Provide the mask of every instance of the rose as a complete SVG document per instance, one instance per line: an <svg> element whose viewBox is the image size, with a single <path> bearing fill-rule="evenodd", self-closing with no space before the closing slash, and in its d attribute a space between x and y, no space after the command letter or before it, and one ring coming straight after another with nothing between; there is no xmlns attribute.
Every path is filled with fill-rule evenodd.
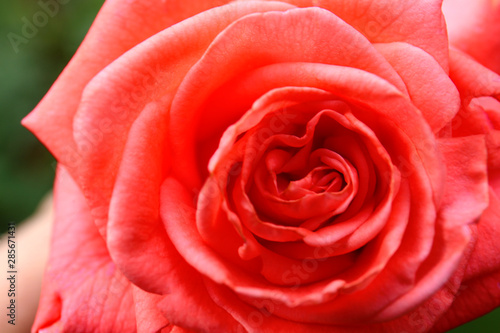
<svg viewBox="0 0 500 333"><path fill-rule="evenodd" d="M443 331L489 311L499 305L498 268L498 128L500 77L459 51L449 49L440 1L391 1L319 2L320 8L308 8L311 2L236 2L217 7L215 2L107 1L75 57L35 111L23 121L49 147L60 163L56 185L56 217L51 254L34 331L150 332L163 330L241 331Z"/></svg>

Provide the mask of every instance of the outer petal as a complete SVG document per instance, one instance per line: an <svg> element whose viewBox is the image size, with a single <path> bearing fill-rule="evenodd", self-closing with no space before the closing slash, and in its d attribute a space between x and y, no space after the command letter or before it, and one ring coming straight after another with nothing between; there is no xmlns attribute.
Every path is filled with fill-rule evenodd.
<svg viewBox="0 0 500 333"><path fill-rule="evenodd" d="M480 62L483 65L500 74L500 2L496 0L445 0L443 3L443 10L448 28L450 44L470 55Z"/></svg>
<svg viewBox="0 0 500 333"><path fill-rule="evenodd" d="M134 296L135 309L135 313L137 320L137 333L164 332L171 332L168 330L173 328L173 327L161 312L157 304L162 301L163 297L159 295L151 294L133 285L132 288L132 292Z"/></svg>
<svg viewBox="0 0 500 333"><path fill-rule="evenodd" d="M406 85L411 99L420 110L427 121L435 133L448 124L458 111L460 104L460 100L458 92L455 86L446 73L432 57L421 49L405 43L395 43L375 44L375 46L391 64L402 78Z"/></svg>
<svg viewBox="0 0 500 333"><path fill-rule="evenodd" d="M446 30L443 16L441 12L441 0L425 0L421 1L405 0L398 1L386 0L359 0L355 1L345 0L284 0L299 6L318 6L329 10L362 33L373 43L406 42L422 49L434 57L446 72L448 68L448 52Z"/></svg>
<svg viewBox="0 0 500 333"><path fill-rule="evenodd" d="M59 168L56 182L55 195L55 221L49 265L45 274L39 310L33 328L33 332L69 332L84 331L88 332L103 331L136 332L136 323L130 282L119 271L109 257L103 240L94 225L82 194L69 175L63 168Z"/></svg>
<svg viewBox="0 0 500 333"><path fill-rule="evenodd" d="M483 215L478 225L478 231L477 242L474 248L459 292L451 307L435 326L435 331L445 331L483 315L487 313L500 305L500 246L498 240L500 237L500 199L490 190L490 205Z"/></svg>
<svg viewBox="0 0 500 333"><path fill-rule="evenodd" d="M477 221L480 217L482 213L488 206L488 165L487 152L485 139L483 135L478 135L466 137L439 139L439 147L444 157L443 160L446 165L446 171L447 181L445 185L445 193L440 210L440 216L443 218L445 227L452 228L462 226Z"/></svg>
<svg viewBox="0 0 500 333"><path fill-rule="evenodd" d="M210 298L205 287L200 273L187 264L178 254L174 253L170 259L176 268L176 272L171 274L168 278L171 285L176 287L165 297L159 306L167 318L174 324L198 331L219 332L232 332L241 331L241 326L234 320ZM162 196L161 209L163 221L166 225L176 224L192 226L194 222L194 211L192 200L189 195L175 179L167 179L162 186L162 192L166 187L172 195ZM187 248L195 257L203 259L204 255L201 250L197 255L196 248ZM200 237L197 235L192 235L195 239ZM208 255L207 260L213 260ZM176 203L175 198L181 201Z"/></svg>
<svg viewBox="0 0 500 333"><path fill-rule="evenodd" d="M451 49L450 52L450 77L456 85L462 97L462 103L468 103L472 97L490 96L500 99L500 76L489 70L472 59L461 51Z"/></svg>
<svg viewBox="0 0 500 333"><path fill-rule="evenodd" d="M333 332L337 333L358 332L360 331L350 327L346 328L336 326L301 323L289 320L285 320L273 314L276 304L271 300L261 300L259 309L252 307L246 304L236 297L231 291L224 287L217 285L210 281L206 280L204 281L211 296L218 305L225 310L243 326L247 332L261 332L265 333L284 332L305 333L309 332L322 333Z"/></svg>
<svg viewBox="0 0 500 333"><path fill-rule="evenodd" d="M168 239L159 217L159 188L167 169L164 162L164 152L166 148L164 142L166 123L165 107L160 103L150 103L143 111L131 129L121 164L117 182L114 187L107 227L107 244L113 260L122 270L129 280L146 290L161 293L169 289L164 280L175 269L168 264L169 251L167 247ZM163 265L158 265L158 261L162 261Z"/></svg>

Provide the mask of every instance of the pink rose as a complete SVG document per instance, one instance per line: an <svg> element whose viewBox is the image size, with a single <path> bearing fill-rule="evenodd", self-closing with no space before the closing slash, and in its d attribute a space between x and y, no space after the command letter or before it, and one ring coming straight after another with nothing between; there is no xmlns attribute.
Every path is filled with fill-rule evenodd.
<svg viewBox="0 0 500 333"><path fill-rule="evenodd" d="M367 332L407 332L444 331L486 313L500 304L500 77L477 61L495 70L498 48L482 48L471 54L458 35L450 48L440 1L223 1L108 0L76 55L38 107L22 122L48 146L59 162L55 193L56 217L52 249L33 332ZM498 45L498 39L480 33L474 37ZM499 30L498 20L492 20L491 32Z"/></svg>

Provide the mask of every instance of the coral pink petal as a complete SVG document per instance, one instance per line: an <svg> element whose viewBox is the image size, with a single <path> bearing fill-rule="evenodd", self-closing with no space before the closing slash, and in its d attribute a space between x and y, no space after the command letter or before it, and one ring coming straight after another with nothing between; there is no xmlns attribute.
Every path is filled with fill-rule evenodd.
<svg viewBox="0 0 500 333"><path fill-rule="evenodd" d="M452 275L455 271L470 240L470 233L467 226L462 226L449 230L438 230L434 239L434 246L427 259L423 263L416 275L417 281L410 291L406 293L384 309L384 310L377 314L376 319L383 321L397 318L408 311L408 304L419 304L427 299L437 292L441 287ZM433 320L430 316L427 320Z"/></svg>
<svg viewBox="0 0 500 333"><path fill-rule="evenodd" d="M307 6L318 6L329 10L362 33L371 43L405 42L422 49L434 57L447 73L448 67L448 43L444 18L441 11L442 0L415 1L411 0L394 1L390 0L380 0L376 1L368 0L347 1L343 0L285 0L300 7Z"/></svg>
<svg viewBox="0 0 500 333"><path fill-rule="evenodd" d="M495 193L497 197L500 197L500 130L491 131L487 137L488 159L488 174L489 182L491 190Z"/></svg>
<svg viewBox="0 0 500 333"><path fill-rule="evenodd" d="M490 205L482 215L477 227L478 232L477 240L470 257L462 284L456 297L451 307L438 322L435 327L435 332L445 331L481 316L491 311L500 305L500 259L500 248L498 240L500 236L500 227L497 221L500 221L500 201L494 192L490 190Z"/></svg>
<svg viewBox="0 0 500 333"><path fill-rule="evenodd" d="M490 187L489 196L489 205L481 217L478 224L478 239L468 265L464 279L465 281L488 274L490 272L498 271L500 267L500 246L497 238L500 236L500 226L498 222L500 217L500 199Z"/></svg>
<svg viewBox="0 0 500 333"><path fill-rule="evenodd" d="M119 169L110 204L109 217L107 224L107 245L113 260L127 277L131 281L143 289L151 292L166 293L170 288L164 279L175 270L166 259L171 256L166 244L169 242L159 215L160 199L158 195L162 181L165 177L169 166L165 155L168 148L165 142L167 124L165 120L166 116L165 106L160 103L149 103L135 122L130 130ZM156 261L164 261L164 265L158 265Z"/></svg>
<svg viewBox="0 0 500 333"><path fill-rule="evenodd" d="M177 281L178 284L174 290L163 298L163 299L157 306L172 324L179 326L186 330L216 332L236 332L242 328L236 321L213 301L208 294L203 282L203 278L190 266L184 262L178 266L179 270L172 279Z"/></svg>
<svg viewBox="0 0 500 333"><path fill-rule="evenodd" d="M173 286L170 292L164 296L162 301L158 303L158 307L172 324L197 331L201 330L231 332L241 329L240 325L234 320L210 298L203 283L203 279L199 272L189 265L176 253L169 260L177 269L168 276L170 286ZM184 200L188 195L182 191L182 185L174 183L167 179L162 190L163 195L162 210L162 216L166 226L181 224L189 223L189 217L193 218L194 212L192 207L188 206ZM190 260L206 259L212 261L210 255L206 256L204 251L198 251ZM175 210L170 204L175 200L180 200ZM173 191L177 191L176 198L166 197L165 194L174 195ZM184 248L182 249L194 253L195 248ZM183 225L177 227L184 227L188 233L191 228ZM185 242L184 238L179 240L180 244ZM199 245L192 242L195 246Z"/></svg>
<svg viewBox="0 0 500 333"><path fill-rule="evenodd" d="M489 202L488 185L487 153L485 137L481 135L455 138L442 138L438 140L439 149L443 156L443 161L446 165L446 177L445 190L439 213L446 228L452 228L475 222L487 207Z"/></svg>
<svg viewBox="0 0 500 333"><path fill-rule="evenodd" d="M131 284L117 268L109 256L104 242L91 218L88 207L80 190L66 170L59 166L55 188L55 224L52 237L52 247L49 259L49 264L45 274L39 309L33 328L34 332L40 330L46 332L107 331L136 332L136 322Z"/></svg>
<svg viewBox="0 0 500 333"><path fill-rule="evenodd" d="M172 328L172 326L162 313L158 307L158 303L163 300L163 296L149 293L133 285L132 289L135 308L135 313L137 320L137 332L140 333L159 332L163 329Z"/></svg>
<svg viewBox="0 0 500 333"><path fill-rule="evenodd" d="M451 307L438 321L431 332L444 332L475 319L497 308L500 303L500 288L499 284L500 276L500 271L495 271L473 279L469 280L462 285L460 293L456 297Z"/></svg>
<svg viewBox="0 0 500 333"><path fill-rule="evenodd" d="M262 300L258 302L259 306L253 307L245 303L227 288L216 284L211 281L204 280L211 296L218 305L223 308L243 326L247 332L261 332L265 333L282 332L306 333L311 332L325 333L334 331L339 333L356 332L356 329L327 326L315 324L306 324L288 320L275 316L275 310L278 305L271 300Z"/></svg>
<svg viewBox="0 0 500 333"><path fill-rule="evenodd" d="M443 12L445 16L447 25L450 44L470 55L483 65L500 75L500 3L496 0L477 0L473 1L463 0L445 0L443 3Z"/></svg>
<svg viewBox="0 0 500 333"><path fill-rule="evenodd" d="M396 70L405 83L412 101L419 109L435 133L448 124L458 111L460 104L460 100L458 92L448 75L432 56L425 52L421 49L405 43L394 42L385 44L375 44L376 49L381 52Z"/></svg>
<svg viewBox="0 0 500 333"><path fill-rule="evenodd" d="M500 75L497 74L478 63L469 56L458 50L450 49L450 77L457 87L461 95L462 99L468 100L474 97L490 96L500 99Z"/></svg>
<svg viewBox="0 0 500 333"><path fill-rule="evenodd" d="M157 307L172 324L180 326L185 329L197 331L204 330L216 332L232 332L241 330L240 325L228 315L225 311L215 304L208 294L203 284L203 279L201 275L189 265L177 254L170 259L173 264L175 264L176 270L169 277L169 285L173 286L167 295L163 295L163 299L157 303Z"/></svg>

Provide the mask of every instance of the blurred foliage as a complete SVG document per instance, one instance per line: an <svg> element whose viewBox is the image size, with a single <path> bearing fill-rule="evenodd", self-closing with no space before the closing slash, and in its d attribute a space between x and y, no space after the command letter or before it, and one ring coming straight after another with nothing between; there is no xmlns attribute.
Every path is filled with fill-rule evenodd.
<svg viewBox="0 0 500 333"><path fill-rule="evenodd" d="M32 213L43 196L51 189L55 170L55 161L48 152L29 131L20 125L21 119L31 111L41 99L75 52L91 24L104 0L73 0L61 5L57 1L38 0L2 0L0 5L0 98L2 107L0 117L0 217L1 223L0 232L5 232L8 221L20 222ZM49 14L42 4L55 3L59 6L48 7ZM32 23L36 30L26 30L27 22Z"/></svg>
<svg viewBox="0 0 500 333"><path fill-rule="evenodd" d="M35 35L14 46L7 36L10 32L24 38L22 30L27 21L32 23L43 18L38 12L44 11L38 0L3 0L0 4L0 99L2 107L0 118L0 219L2 223L0 232L4 232L8 221L20 222L32 213L43 196L51 189L55 170L55 162L48 151L40 144L36 138L20 125L21 119L32 110L45 94L75 52L91 24L104 0L73 0L59 6L54 16L46 15L47 21L40 20ZM481 332L500 332L500 308L485 316L451 331L457 333L476 331Z"/></svg>
<svg viewBox="0 0 500 333"><path fill-rule="evenodd" d="M496 333L500 332L500 308L498 308L488 314L481 317L475 320L465 324L455 329L448 331L451 333L468 333L472 332L491 333Z"/></svg>

